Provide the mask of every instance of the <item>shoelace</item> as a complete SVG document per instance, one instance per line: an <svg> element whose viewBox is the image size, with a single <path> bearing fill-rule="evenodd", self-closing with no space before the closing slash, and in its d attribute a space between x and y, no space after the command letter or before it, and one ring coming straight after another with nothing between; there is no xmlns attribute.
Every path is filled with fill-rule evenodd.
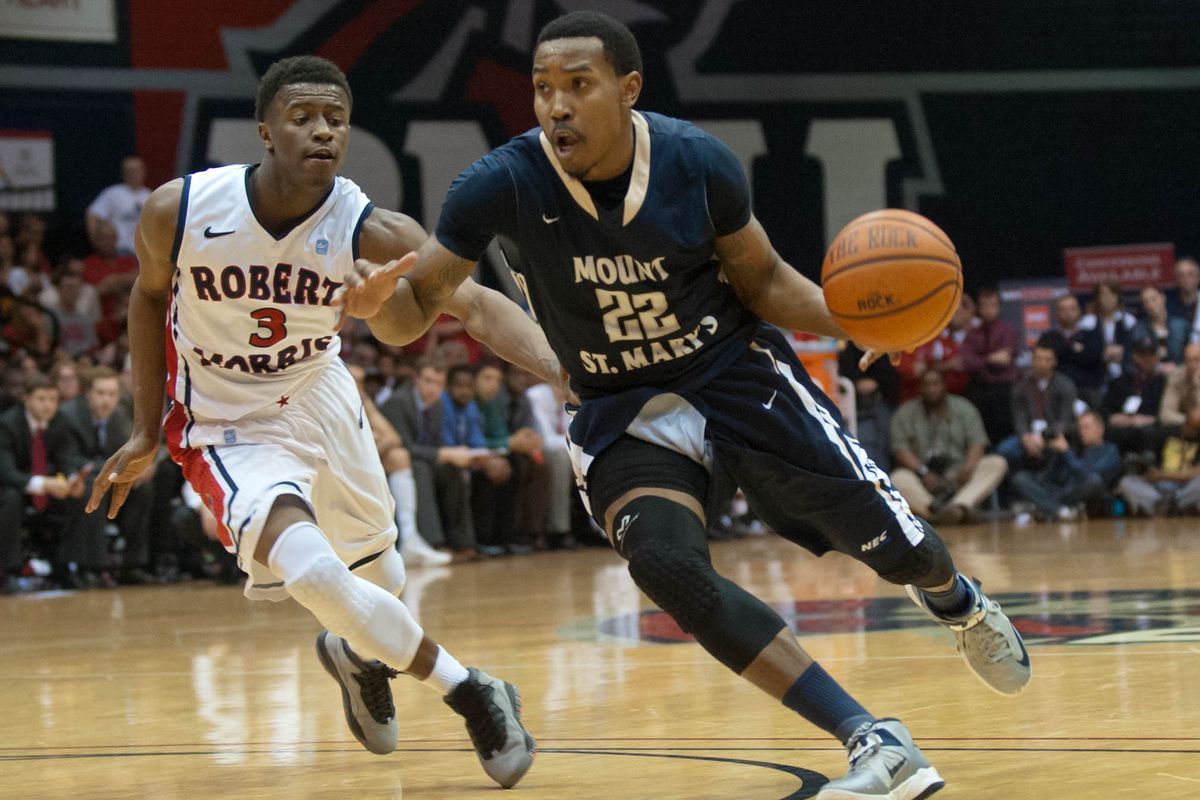
<svg viewBox="0 0 1200 800"><path fill-rule="evenodd" d="M879 737L869 733L860 736L854 745L849 757L850 767L851 771L857 769L860 765L862 761L875 754L880 748L882 743Z"/></svg>
<svg viewBox="0 0 1200 800"><path fill-rule="evenodd" d="M492 700L493 686L469 681L459 686L447 700L451 707L465 719L469 735L477 751L484 755L502 751L506 738L504 711Z"/></svg>
<svg viewBox="0 0 1200 800"><path fill-rule="evenodd" d="M984 655L993 663L999 662L1012 655L1013 651L1009 638L1000 630L988 626L988 633L983 644Z"/></svg>
<svg viewBox="0 0 1200 800"><path fill-rule="evenodd" d="M398 676L399 672L388 667L381 662L375 662L375 664L365 664L354 677L361 687L361 695L371 718L380 724L384 724L395 715L395 708L389 685L389 680Z"/></svg>

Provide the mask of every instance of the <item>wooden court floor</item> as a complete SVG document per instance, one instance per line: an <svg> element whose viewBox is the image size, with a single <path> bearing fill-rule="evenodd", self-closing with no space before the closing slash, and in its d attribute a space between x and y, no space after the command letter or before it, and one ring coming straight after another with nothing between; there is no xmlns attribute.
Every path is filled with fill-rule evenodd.
<svg viewBox="0 0 1200 800"><path fill-rule="evenodd" d="M902 717L948 783L939 798L990 800L1200 797L1200 519L1015 526L999 523L949 530L946 537L961 564L1018 620L1030 645L1036 675L1027 693L1015 699L993 695L967 673L948 635L926 622L899 592L845 557L814 558L771 536L714 545L716 566L779 609L812 653L876 714ZM0 599L0 798L308 799L327 798L490 798L498 795L477 765L461 725L433 692L402 677L393 682L401 726L400 750L388 757L370 756L354 742L343 723L339 695L312 653L316 623L297 604L250 603L234 588L193 585ZM614 553L590 549L412 571L407 597L427 629L465 661L512 680L523 692L526 721L542 745L536 763L513 797L541 800L636 798L779 800L812 797L826 778L844 773L845 757L832 741L717 665L641 598Z"/></svg>

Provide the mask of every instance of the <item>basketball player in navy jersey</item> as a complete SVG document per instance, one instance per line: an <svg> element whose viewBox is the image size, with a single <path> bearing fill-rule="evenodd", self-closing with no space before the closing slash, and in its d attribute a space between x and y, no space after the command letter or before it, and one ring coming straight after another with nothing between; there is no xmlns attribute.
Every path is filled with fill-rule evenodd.
<svg viewBox="0 0 1200 800"><path fill-rule="evenodd" d="M820 289L781 260L751 212L747 181L728 147L687 122L633 110L642 85L640 52L628 28L601 13L575 12L551 22L540 32L531 73L539 127L490 152L462 173L447 196L434 236L398 266L359 262L341 297L349 313L365 318L378 337L393 344L411 341L428 327L495 237L581 401L568 435L583 494L640 588L714 657L846 745L849 774L825 785L817 797L910 800L931 795L944 785L900 721L873 717L805 653L775 611L713 570L706 545L705 522L739 484L759 517L780 535L818 554L834 549L860 560L890 582L906 586L915 602L955 633L962 656L987 686L1010 695L1023 689L1032 673L1022 640L998 605L960 574L936 533L913 513L888 478L841 427L837 410L812 382L775 326L846 338L826 308ZM393 288L387 277L416 263Z"/></svg>
<svg viewBox="0 0 1200 800"><path fill-rule="evenodd" d="M118 512L134 480L152 463L163 426L172 456L219 522L218 532L247 575L247 597L279 600L291 595L326 626L316 641L320 661L341 687L347 722L357 739L373 753L393 752L399 733L389 680L401 670L438 691L463 718L487 775L506 788L517 784L532 763L534 741L521 725L519 699L513 686L463 665L429 638L398 598L406 573L397 551L392 499L352 377L338 356L340 312L330 301L358 255L384 261L413 250L427 238L422 228L404 215L376 208L352 182L337 175L348 145L352 97L345 76L328 60L304 56L279 60L261 78L256 109L264 150L261 164L220 167L173 180L156 190L145 205L135 239L141 269L132 291L129 322L135 393L135 425L130 439L102 468L87 510L92 511L111 484L110 518ZM519 308L497 293L467 281L446 306L476 336L505 357L555 381L559 366L541 331ZM164 382L172 402L164 422L161 408Z"/></svg>

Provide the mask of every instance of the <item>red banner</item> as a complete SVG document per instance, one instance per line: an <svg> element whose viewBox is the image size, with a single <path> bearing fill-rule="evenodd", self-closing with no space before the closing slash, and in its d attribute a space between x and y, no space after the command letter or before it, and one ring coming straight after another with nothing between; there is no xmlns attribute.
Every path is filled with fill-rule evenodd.
<svg viewBox="0 0 1200 800"><path fill-rule="evenodd" d="M1065 270L1071 291L1077 293L1090 293L1100 281L1117 281L1125 290L1138 290L1149 284L1166 287L1174 284L1173 267L1175 259L1175 248L1173 242L1114 246L1064 249Z"/></svg>

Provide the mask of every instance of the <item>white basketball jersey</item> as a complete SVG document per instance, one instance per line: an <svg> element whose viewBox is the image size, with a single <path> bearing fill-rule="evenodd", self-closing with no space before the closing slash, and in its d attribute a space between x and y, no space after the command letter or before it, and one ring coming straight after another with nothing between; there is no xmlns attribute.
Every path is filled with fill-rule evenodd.
<svg viewBox="0 0 1200 800"><path fill-rule="evenodd" d="M359 231L373 205L355 183L337 176L331 192L319 206L280 239L265 231L252 212L247 194L251 167L236 164L192 174L185 178L174 250L176 269L169 310L167 348L168 394L194 418L233 421L272 404L286 405L289 396L302 393L319 371L337 357L341 343L335 328L338 314L329 302L357 257Z"/></svg>

